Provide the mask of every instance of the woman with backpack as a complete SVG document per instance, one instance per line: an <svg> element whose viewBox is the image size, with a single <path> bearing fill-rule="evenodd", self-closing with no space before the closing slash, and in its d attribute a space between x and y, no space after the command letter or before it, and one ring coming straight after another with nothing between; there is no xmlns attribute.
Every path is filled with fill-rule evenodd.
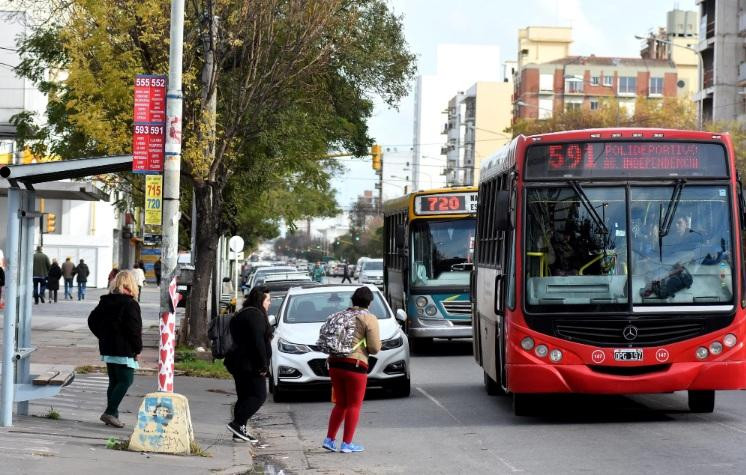
<svg viewBox="0 0 746 475"><path fill-rule="evenodd" d="M249 431L247 427L248 420L255 414L265 401L267 396L266 380L271 356L271 345L272 329L268 319L267 312L271 301L268 287L256 286L251 291L244 302L242 310L230 318L230 333L233 344L226 354L224 362L226 368L234 377L237 397L233 420L226 425L233 434L234 441L248 441L256 444L257 440Z"/></svg>
<svg viewBox="0 0 746 475"><path fill-rule="evenodd" d="M365 448L352 442L366 390L368 367L368 355L377 354L381 348L381 342L377 317L367 310L374 297L372 291L367 287L359 287L353 294L351 299L353 306L343 312L355 319L354 345L349 353L341 355L329 355L328 364L335 404L330 414L327 435L322 444L323 449L336 452L336 434L344 421L344 431L340 451L344 453L362 452Z"/></svg>

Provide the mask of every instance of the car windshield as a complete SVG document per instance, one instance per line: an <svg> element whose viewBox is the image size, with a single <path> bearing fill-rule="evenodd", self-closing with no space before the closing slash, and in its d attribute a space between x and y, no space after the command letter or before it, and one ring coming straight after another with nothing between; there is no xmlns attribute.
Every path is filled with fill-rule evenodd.
<svg viewBox="0 0 746 475"><path fill-rule="evenodd" d="M631 304L638 306L732 303L732 258L728 186L673 185L669 186L631 186L627 197L625 187L581 187L576 183L566 187L532 188L527 191L526 247L526 302L528 310L545 311L560 308L581 311L602 311L625 310L629 308L628 277L631 277Z"/></svg>
<svg viewBox="0 0 746 475"><path fill-rule="evenodd" d="M366 261L363 265L363 270L366 271L382 271L383 269L383 262L381 261Z"/></svg>
<svg viewBox="0 0 746 475"><path fill-rule="evenodd" d="M352 306L351 298L354 290L345 291L340 290L326 292L291 295L284 312L283 321L287 323L307 323L324 322L329 315L346 309ZM373 292L374 298L367 310L379 319L391 318L389 314L379 292Z"/></svg>
<svg viewBox="0 0 746 475"><path fill-rule="evenodd" d="M411 284L416 287L427 287L450 286L464 287L469 285L469 278L473 263L475 224L475 219L438 221L422 220L413 223L411 237L412 261Z"/></svg>

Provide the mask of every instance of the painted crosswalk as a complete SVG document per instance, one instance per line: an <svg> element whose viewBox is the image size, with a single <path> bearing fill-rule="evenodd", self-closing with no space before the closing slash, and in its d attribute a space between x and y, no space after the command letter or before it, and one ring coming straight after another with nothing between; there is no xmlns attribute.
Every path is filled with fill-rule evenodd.
<svg viewBox="0 0 746 475"><path fill-rule="evenodd" d="M59 394L51 398L35 400L30 402L30 413L38 415L43 415L53 409L59 412L64 409L65 417L72 417L81 416L90 412L91 408L96 407L100 407L105 401L108 384L108 377L105 375L91 375L89 376L77 376L74 382L63 388Z"/></svg>

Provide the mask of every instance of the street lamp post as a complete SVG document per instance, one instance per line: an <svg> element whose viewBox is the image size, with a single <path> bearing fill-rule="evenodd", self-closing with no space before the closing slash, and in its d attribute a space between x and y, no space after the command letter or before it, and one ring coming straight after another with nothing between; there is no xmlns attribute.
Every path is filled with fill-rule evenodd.
<svg viewBox="0 0 746 475"><path fill-rule="evenodd" d="M662 43L675 47L686 49L693 52L697 55L698 61L699 91L704 91L704 86L703 82L704 66L703 59L700 51L690 46L680 45L668 40L652 37L653 40ZM697 125L699 130L701 130L703 122L702 111L702 101L701 99L697 101ZM652 38L636 35L633 38L644 41Z"/></svg>

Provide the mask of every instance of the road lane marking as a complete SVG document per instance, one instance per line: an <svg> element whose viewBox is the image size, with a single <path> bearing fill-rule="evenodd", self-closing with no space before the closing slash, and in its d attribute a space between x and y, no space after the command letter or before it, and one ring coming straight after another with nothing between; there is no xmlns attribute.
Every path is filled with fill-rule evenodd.
<svg viewBox="0 0 746 475"><path fill-rule="evenodd" d="M415 388L437 406L447 413L450 417L460 425L464 426L466 425L433 396L428 393L427 391L420 387ZM485 447L483 442L481 439L477 438L480 445L483 450L487 450L509 470L513 473L523 472L524 470L516 467L506 460L498 455L490 448ZM464 435L470 435L469 433Z"/></svg>

